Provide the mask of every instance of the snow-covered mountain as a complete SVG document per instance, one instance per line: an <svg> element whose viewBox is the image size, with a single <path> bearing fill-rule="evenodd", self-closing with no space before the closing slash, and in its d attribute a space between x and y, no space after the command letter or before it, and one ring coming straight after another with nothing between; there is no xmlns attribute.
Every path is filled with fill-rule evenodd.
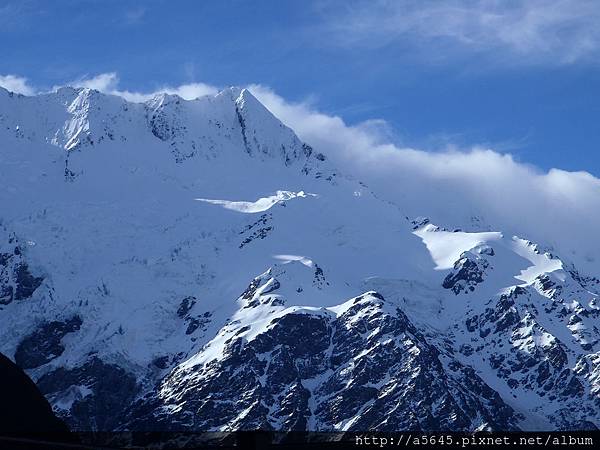
<svg viewBox="0 0 600 450"><path fill-rule="evenodd" d="M233 88L188 102L174 95L160 95L145 103L133 103L88 89L63 88L54 93L25 97L0 90L0 352L10 356L34 379L60 416L76 429L201 430L273 429L280 430L494 430L587 429L600 427L600 280L533 236L512 236L477 217L466 217L463 223L432 223L425 217L406 217L401 204L383 200L366 185L340 172L326 159L327 149L314 149L302 142L246 90Z"/></svg>

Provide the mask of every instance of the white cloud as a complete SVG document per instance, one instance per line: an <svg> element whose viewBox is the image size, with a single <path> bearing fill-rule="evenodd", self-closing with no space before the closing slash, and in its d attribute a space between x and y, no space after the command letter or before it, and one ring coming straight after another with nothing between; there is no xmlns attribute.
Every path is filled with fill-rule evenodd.
<svg viewBox="0 0 600 450"><path fill-rule="evenodd" d="M121 96L129 101L136 102L143 102L148 100L160 93L165 93L177 95L187 100L193 99L207 95L215 95L219 90L219 88L203 83L189 83L174 87L170 86L164 86L150 92L142 93L119 89L119 76L114 72L109 72L90 77L84 77L66 84L73 87L81 87L94 89L104 93Z"/></svg>
<svg viewBox="0 0 600 450"><path fill-rule="evenodd" d="M67 84L73 87L78 87L94 89L104 93L112 92L116 92L119 81L119 78L115 72L111 72L109 73L103 73L90 78L85 77L74 81Z"/></svg>
<svg viewBox="0 0 600 450"><path fill-rule="evenodd" d="M249 87L257 98L304 140L327 154L337 167L362 179L381 197L396 202L409 217L428 216L446 226L462 224L473 215L481 216L485 221L509 235L514 233L533 240L540 240L556 247L563 257L572 258L581 266L591 271L598 265L592 259L600 256L600 180L586 172L571 172L555 169L545 172L514 160L511 155L499 153L490 149L477 147L463 151L450 148L444 152L430 152L409 148L401 148L388 142L378 122L347 126L341 118L324 114L316 110L308 103L289 103L265 86L256 85Z"/></svg>
<svg viewBox="0 0 600 450"><path fill-rule="evenodd" d="M600 3L596 0L519 0L511 1L489 0L448 0L443 2L426 0L382 0L377 2L351 3L345 8L326 9L325 31L331 34L337 43L352 46L356 45L379 46L391 44L403 45L413 49L422 46L422 59L443 59L461 52L490 55L495 60L509 64L521 63L567 64L583 61L597 61L600 56Z"/></svg>
<svg viewBox="0 0 600 450"><path fill-rule="evenodd" d="M159 92L164 92L177 95L187 100L194 99L202 96L209 95L214 95L218 93L221 89L207 84L201 83L187 83L174 88L170 87L165 87L159 90Z"/></svg>
<svg viewBox="0 0 600 450"><path fill-rule="evenodd" d="M28 79L14 75L0 75L0 86L12 92L25 95L35 95L36 92L35 89L28 84Z"/></svg>
<svg viewBox="0 0 600 450"><path fill-rule="evenodd" d="M136 25L142 23L147 12L146 8L141 7L129 10L125 12L123 19L123 23L127 25Z"/></svg>

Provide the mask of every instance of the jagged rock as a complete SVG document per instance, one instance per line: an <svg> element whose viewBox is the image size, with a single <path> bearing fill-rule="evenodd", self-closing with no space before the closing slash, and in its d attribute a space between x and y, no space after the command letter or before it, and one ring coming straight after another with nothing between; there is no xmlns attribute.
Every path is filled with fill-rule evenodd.
<svg viewBox="0 0 600 450"><path fill-rule="evenodd" d="M58 368L43 375L37 382L39 389L54 404L58 414L75 430L112 430L121 422L123 412L135 397L138 387L135 376L116 365L107 363L93 356L82 366L71 368Z"/></svg>
<svg viewBox="0 0 600 450"><path fill-rule="evenodd" d="M61 341L63 337L70 333L79 330L83 320L79 316L75 316L62 322L56 321L42 324L34 332L23 338L17 347L15 354L15 362L21 367L25 369L30 369L38 367L45 364L61 355L65 349Z"/></svg>
<svg viewBox="0 0 600 450"><path fill-rule="evenodd" d="M29 266L25 261L20 249L17 245L12 253L0 253L0 304L9 304L14 300L19 301L29 299L40 286L45 279L42 277L34 276L31 272Z"/></svg>
<svg viewBox="0 0 600 450"><path fill-rule="evenodd" d="M445 289L450 289L457 295L462 292L474 292L476 285L484 282L484 274L489 265L487 260L480 256L482 254L489 256L494 256L493 248L485 248L480 251L478 255L471 252L466 252L462 254L460 259L454 264L454 269L451 273L447 275L442 284Z"/></svg>
<svg viewBox="0 0 600 450"><path fill-rule="evenodd" d="M243 337L251 328L243 327L226 342L222 357L203 364L176 369L163 380L156 396L148 396L137 402L128 414L128 427L139 429L268 429L303 430L309 428L322 430L349 429L395 430L400 429L422 430L443 429L462 430L480 426L489 429L517 429L518 415L469 368L454 360L454 372L448 372L444 366L445 358L414 326L401 310L389 310L383 297L377 293L369 293L348 302L343 313L336 315L326 310L290 312L274 320L252 340Z"/></svg>

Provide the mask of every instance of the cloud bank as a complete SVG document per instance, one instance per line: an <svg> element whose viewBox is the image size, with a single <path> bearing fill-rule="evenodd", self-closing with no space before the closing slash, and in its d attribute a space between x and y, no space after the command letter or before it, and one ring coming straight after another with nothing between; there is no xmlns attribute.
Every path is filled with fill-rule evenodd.
<svg viewBox="0 0 600 450"><path fill-rule="evenodd" d="M504 64L541 64L560 65L586 61L598 62L600 55L600 3L595 0L516 0L512 1L490 0L447 0L442 2L429 0L378 0L380 1L349 2L343 5L335 4L323 8L324 23L321 31L341 46L368 46L403 45L413 49L421 47L427 51L422 54L427 59L438 59L462 53L486 55Z"/></svg>
<svg viewBox="0 0 600 450"><path fill-rule="evenodd" d="M429 216L432 220L449 227L468 225L472 216L477 216L484 222L508 234L519 234L523 237L543 241L588 270L596 272L600 248L600 180L587 172L568 172L555 168L545 173L533 166L518 162L509 154L502 154L491 149L477 146L462 150L450 148L443 152L431 152L410 148L402 148L388 142L377 121L348 126L342 118L321 113L307 103L290 103L268 88L256 85L249 89L278 117L297 132L302 139L328 154L337 166L367 183L378 196L398 204L409 217Z"/></svg>
<svg viewBox="0 0 600 450"><path fill-rule="evenodd" d="M62 86L69 86L77 88L87 88L94 89L107 94L120 96L129 101L138 103L148 101L154 96L160 93L165 93L177 95L185 99L192 99L206 95L215 95L220 89L214 86L202 83L194 83L184 84L174 87L166 85L159 88L151 92L143 93L119 89L119 78L116 72L108 72L89 77L82 77L60 85L55 86L50 90L54 91ZM12 92L24 95L30 96L45 92L44 90L31 85L27 78L16 75L7 74L9 75L0 75L0 86Z"/></svg>
<svg viewBox="0 0 600 450"><path fill-rule="evenodd" d="M3 87L8 90L15 93L25 95L33 95L37 92L33 87L29 85L28 81L26 78L14 75L0 75L0 87Z"/></svg>
<svg viewBox="0 0 600 450"><path fill-rule="evenodd" d="M67 84L74 87L81 87L94 89L108 94L120 96L131 102L144 102L150 99L156 94L161 93L175 94L185 99L192 99L206 95L215 95L220 89L203 83L196 83L184 84L176 87L164 86L150 93L142 93L118 89L119 81L119 76L114 72L109 73L104 73L91 77L86 77L75 80Z"/></svg>
<svg viewBox="0 0 600 450"><path fill-rule="evenodd" d="M435 222L448 227L474 227L471 217L477 216L483 226L487 225L508 235L513 234L550 245L564 258L570 259L590 273L597 272L600 244L600 180L587 172L571 172L555 169L545 172L517 161L509 154L500 153L489 148L476 146L466 149L449 148L441 153L397 146L388 140L385 121L374 120L354 125L347 125L342 118L321 112L310 102L289 102L266 86L254 84L247 88L276 116L295 131L302 140L328 155L330 160L343 172L363 181L381 198L394 202L410 217L428 216ZM145 101L160 92L168 92L189 99L217 93L220 88L202 83L192 83L148 93L132 92L120 89L116 73L105 73L71 83L77 86L93 88L109 94L119 95L131 101ZM0 85L7 82L25 94L34 91L22 77L0 76Z"/></svg>

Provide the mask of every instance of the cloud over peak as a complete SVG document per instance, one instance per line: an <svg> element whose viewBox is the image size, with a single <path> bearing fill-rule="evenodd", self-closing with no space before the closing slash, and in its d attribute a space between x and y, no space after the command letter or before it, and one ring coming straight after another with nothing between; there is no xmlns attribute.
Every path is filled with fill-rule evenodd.
<svg viewBox="0 0 600 450"><path fill-rule="evenodd" d="M543 242L556 247L564 258L576 260L579 265L592 271L595 255L600 255L600 240L597 233L600 228L600 180L587 172L570 172L558 169L543 171L534 166L516 161L512 155L477 145L461 150L451 147L439 153L395 145L387 140L378 123L364 123L353 126L346 124L342 118L325 114L315 109L308 103L290 103L265 86L255 85L249 88L257 98L285 123L296 131L300 138L324 152L344 171L366 182L378 196L396 203L411 217L428 216L446 226L461 226L473 216L478 216L486 223L507 233L519 233L522 237Z"/></svg>
<svg viewBox="0 0 600 450"><path fill-rule="evenodd" d="M36 92L34 88L30 86L27 79L23 77L7 74L9 75L0 75L0 86L10 91L18 94L27 95L34 95Z"/></svg>
<svg viewBox="0 0 600 450"><path fill-rule="evenodd" d="M157 94L162 93L174 94L188 100L207 95L215 95L220 89L203 83L193 83L183 84L175 87L169 86L164 86L150 92L142 93L119 89L119 78L116 72L109 72L90 77L84 77L66 84L75 87L82 87L94 89L104 93L120 96L131 102L143 102L148 100Z"/></svg>

